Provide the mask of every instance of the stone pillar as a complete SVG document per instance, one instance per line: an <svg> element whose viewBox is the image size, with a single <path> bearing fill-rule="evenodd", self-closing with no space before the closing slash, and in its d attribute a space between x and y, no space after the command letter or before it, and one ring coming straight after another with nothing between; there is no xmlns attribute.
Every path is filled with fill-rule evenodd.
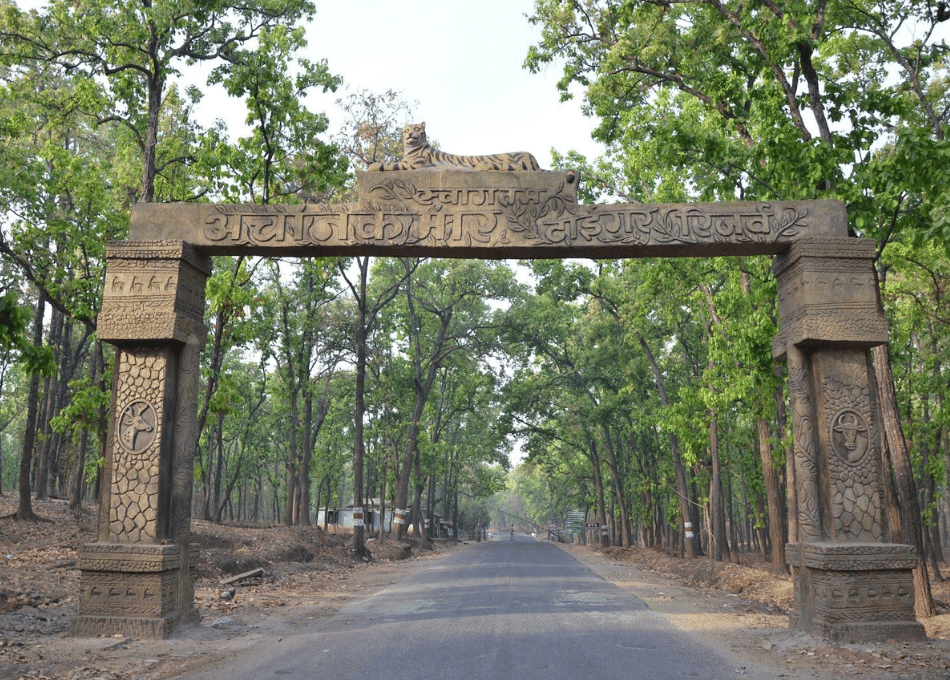
<svg viewBox="0 0 950 680"><path fill-rule="evenodd" d="M874 243L863 239L802 239L774 261L773 269L778 279L781 333L775 340L774 355L787 360L795 453L789 465L790 542L785 551L794 576L796 606L790 621L790 627L849 643L924 639L924 628L915 620L912 570L916 563L914 547L889 543L883 514L881 487L884 482L879 445L881 434L873 370L868 349L887 341L887 326L878 309L873 268Z"/></svg>
<svg viewBox="0 0 950 680"><path fill-rule="evenodd" d="M106 459L103 473L97 541L79 549L81 575L79 614L71 623L71 633L80 636L119 633L136 637L167 637L176 625L197 620L193 594L197 549L189 543L194 453L197 437L198 362L207 332L203 326L204 284L210 273L210 261L181 241L112 242L108 250L104 298L97 326L99 338L117 346Z"/></svg>

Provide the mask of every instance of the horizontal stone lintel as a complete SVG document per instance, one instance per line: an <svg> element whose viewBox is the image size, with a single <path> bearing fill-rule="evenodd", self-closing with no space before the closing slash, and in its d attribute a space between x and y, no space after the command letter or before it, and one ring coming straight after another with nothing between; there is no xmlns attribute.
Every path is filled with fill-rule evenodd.
<svg viewBox="0 0 950 680"><path fill-rule="evenodd" d="M405 205L375 207L363 204L241 205L182 204L139 204L133 208L130 235L132 240L185 241L205 255L234 254L318 256L373 255L504 259L523 258L588 257L592 258L730 256L782 253L800 238L847 238L847 221L844 205L837 201L805 201L801 202L577 205L555 191L545 198L497 188L481 205L434 204L411 207Z"/></svg>
<svg viewBox="0 0 950 680"><path fill-rule="evenodd" d="M904 570L913 569L917 563L915 550L912 546L899 544L853 543L840 543L823 542L819 543L791 543L786 545L786 560L789 565L795 567L804 567L827 571Z"/></svg>

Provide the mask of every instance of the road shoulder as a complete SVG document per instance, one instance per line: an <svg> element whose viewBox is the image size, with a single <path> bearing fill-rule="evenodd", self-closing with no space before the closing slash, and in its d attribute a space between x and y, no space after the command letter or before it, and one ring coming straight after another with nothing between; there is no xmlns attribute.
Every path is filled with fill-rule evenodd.
<svg viewBox="0 0 950 680"><path fill-rule="evenodd" d="M882 680L946 680L950 675L950 643L944 640L915 643L885 643L869 645L836 645L817 637L787 630L788 613L777 608L721 591L686 585L668 576L648 570L629 560L617 560L603 553L578 545L559 544L561 548L601 577L642 600L655 612L667 618L674 626L688 634L698 636L704 644L727 658L736 670L737 677L747 676L763 680L775 678L802 679L836 679L844 677L872 677Z"/></svg>

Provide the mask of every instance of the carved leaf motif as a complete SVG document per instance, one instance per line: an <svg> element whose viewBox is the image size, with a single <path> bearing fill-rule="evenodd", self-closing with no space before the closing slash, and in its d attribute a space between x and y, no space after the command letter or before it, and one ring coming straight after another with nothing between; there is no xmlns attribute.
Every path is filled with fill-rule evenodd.
<svg viewBox="0 0 950 680"><path fill-rule="evenodd" d="M664 243L676 242L681 243L694 243L696 239L684 233L683 222L677 210L669 210L656 217L654 223L657 236L656 241Z"/></svg>
<svg viewBox="0 0 950 680"><path fill-rule="evenodd" d="M419 195L420 193L415 186L407 182L400 180L387 180L379 184L376 192L380 199L392 201L403 204L412 201L419 201Z"/></svg>
<svg viewBox="0 0 950 680"><path fill-rule="evenodd" d="M819 504L818 468L816 459L815 428L811 413L811 402L807 390L807 372L804 366L789 362L789 385L793 415L793 427L795 443L795 463L797 472L799 525L800 532L810 539L821 539L821 526Z"/></svg>
<svg viewBox="0 0 950 680"><path fill-rule="evenodd" d="M519 233L528 238L550 244L571 244L572 238L568 235L558 239L552 239L549 235L538 228L539 223L545 218L552 217L561 218L566 214L575 215L575 211L572 204L566 200L562 193L566 186L562 183L557 190L539 205L531 204L523 201L519 198L509 201L503 198L499 200L499 204L506 210L505 215L508 219L512 231Z"/></svg>
<svg viewBox="0 0 950 680"><path fill-rule="evenodd" d="M782 211L780 219L770 218L770 231L772 234L772 240L777 241L783 238L793 237L798 235L802 227L805 226L804 221L808 214L807 209L795 210L791 208L787 208Z"/></svg>

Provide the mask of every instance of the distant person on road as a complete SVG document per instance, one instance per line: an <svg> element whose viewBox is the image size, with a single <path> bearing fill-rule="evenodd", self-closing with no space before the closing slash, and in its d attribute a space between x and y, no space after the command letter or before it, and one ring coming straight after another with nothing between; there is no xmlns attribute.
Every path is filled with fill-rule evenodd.
<svg viewBox="0 0 950 680"><path fill-rule="evenodd" d="M514 533L514 531L513 526L510 531L510 541L513 541Z"/></svg>

